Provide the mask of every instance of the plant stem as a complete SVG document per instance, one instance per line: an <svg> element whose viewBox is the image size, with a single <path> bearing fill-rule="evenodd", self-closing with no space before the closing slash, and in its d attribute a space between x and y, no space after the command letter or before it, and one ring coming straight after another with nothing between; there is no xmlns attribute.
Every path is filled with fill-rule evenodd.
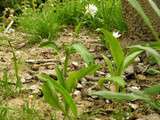
<svg viewBox="0 0 160 120"><path fill-rule="evenodd" d="M9 40L8 41L9 45L11 49L11 51L13 55L14 67L16 79L16 88L20 88L18 89L20 90L22 86L22 83L18 74L18 68L17 59L13 48Z"/></svg>
<svg viewBox="0 0 160 120"><path fill-rule="evenodd" d="M67 75L67 70L69 58L69 52L66 48L65 50L65 55L64 68L64 72L63 70L64 74L64 79Z"/></svg>

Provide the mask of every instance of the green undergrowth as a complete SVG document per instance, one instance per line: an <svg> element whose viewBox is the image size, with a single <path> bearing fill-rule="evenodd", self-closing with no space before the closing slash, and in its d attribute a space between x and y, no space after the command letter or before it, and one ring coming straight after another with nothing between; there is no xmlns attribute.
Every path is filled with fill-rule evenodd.
<svg viewBox="0 0 160 120"><path fill-rule="evenodd" d="M111 30L116 29L122 31L126 30L126 27L122 17L121 2L120 0L114 1L116 0L112 0L106 1L107 0L98 1L90 0L92 1L71 0L66 0L62 2L55 2L49 1L45 3L43 8L41 9L36 9L36 11L31 8L25 8L27 9L23 11L23 13L19 18L19 24L22 29L26 32L30 34L30 42L39 42L43 40L41 39L56 40L57 37L59 32L63 27L67 25L71 25L75 26L75 32L76 32L80 31L81 27L86 27L94 30L100 28L104 27L103 28Z"/></svg>

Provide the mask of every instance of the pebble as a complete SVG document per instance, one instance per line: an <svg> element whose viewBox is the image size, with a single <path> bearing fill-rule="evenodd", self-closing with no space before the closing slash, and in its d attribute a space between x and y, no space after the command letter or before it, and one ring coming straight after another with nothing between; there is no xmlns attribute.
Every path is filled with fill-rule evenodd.
<svg viewBox="0 0 160 120"><path fill-rule="evenodd" d="M134 62L139 63L141 61L139 57L137 56L134 60Z"/></svg>
<svg viewBox="0 0 160 120"><path fill-rule="evenodd" d="M38 71L39 69L39 65L35 64L31 66L31 69L34 71Z"/></svg>
<svg viewBox="0 0 160 120"><path fill-rule="evenodd" d="M75 90L73 94L73 95L77 96L81 96L81 92L79 90Z"/></svg>
<svg viewBox="0 0 160 120"><path fill-rule="evenodd" d="M136 105L138 104L128 103L129 107L130 105L132 109L133 108L135 110L140 106Z"/></svg>
<svg viewBox="0 0 160 120"><path fill-rule="evenodd" d="M79 82L77 85L77 89L82 89L83 87Z"/></svg>
<svg viewBox="0 0 160 120"><path fill-rule="evenodd" d="M136 75L136 78L139 80L146 80L146 76L142 75L143 74L140 74Z"/></svg>
<svg viewBox="0 0 160 120"><path fill-rule="evenodd" d="M125 71L125 74L126 72L129 76L130 75L134 74L134 67L135 66L131 65L130 66L129 65Z"/></svg>

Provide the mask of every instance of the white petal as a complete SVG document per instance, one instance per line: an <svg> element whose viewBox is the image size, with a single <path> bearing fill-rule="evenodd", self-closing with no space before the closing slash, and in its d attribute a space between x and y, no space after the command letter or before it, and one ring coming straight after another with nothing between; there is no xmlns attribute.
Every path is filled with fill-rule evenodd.
<svg viewBox="0 0 160 120"><path fill-rule="evenodd" d="M122 35L118 32L113 32L113 34L112 35L116 38L118 38Z"/></svg>

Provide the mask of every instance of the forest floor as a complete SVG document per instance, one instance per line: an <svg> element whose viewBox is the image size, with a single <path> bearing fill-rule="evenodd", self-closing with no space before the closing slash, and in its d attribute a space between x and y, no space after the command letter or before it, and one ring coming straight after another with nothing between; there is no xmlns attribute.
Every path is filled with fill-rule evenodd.
<svg viewBox="0 0 160 120"><path fill-rule="evenodd" d="M0 39L2 39L0 42L0 78L2 78L4 69L7 69L8 74L10 79L10 83L14 85L15 81L14 72L13 66L14 67L11 49L8 44L7 39L10 40L14 49L18 60L19 68L19 74L21 79L23 83L22 91L19 95L13 92L7 97L1 91L0 100L1 104L17 109L21 109L24 105L27 100L41 117L39 117L43 120L51 120L51 114L52 109L48 105L43 99L41 90L41 86L43 82L39 80L37 76L42 73L46 73L55 78L55 73L54 69L58 64L62 64L64 61L64 56L63 52L56 54L53 53L52 49L44 48L39 47L39 45L27 45L27 38L25 34L20 32L15 32L10 34L6 34L0 33ZM96 33L92 33L86 30L82 30L79 37L75 37L72 29L66 29L60 33L60 36L57 41L58 44L69 44L76 41L82 42L89 50L93 54L95 58L95 62L103 66L101 70L97 71L95 76L87 76L78 83L77 88L73 94L75 100L78 108L79 118L81 120L160 120L159 111L156 111L147 106L140 101L126 102L118 103L120 102L113 102L109 100L100 99L96 97L91 97L87 94L92 90L98 90L100 89L97 82L101 76L105 76L107 73L105 65L101 55L103 53L107 53L108 52L103 46L100 42L100 38ZM131 65L127 72L132 76L128 76L126 90L135 89L142 89L160 83L160 75L150 75L145 73L146 69L151 66L141 57L139 57L140 60L135 64ZM77 54L71 57L69 70L76 70L80 68L84 65L80 56ZM108 89L109 84L107 83L103 86ZM157 99L160 99L160 96L157 96Z"/></svg>

